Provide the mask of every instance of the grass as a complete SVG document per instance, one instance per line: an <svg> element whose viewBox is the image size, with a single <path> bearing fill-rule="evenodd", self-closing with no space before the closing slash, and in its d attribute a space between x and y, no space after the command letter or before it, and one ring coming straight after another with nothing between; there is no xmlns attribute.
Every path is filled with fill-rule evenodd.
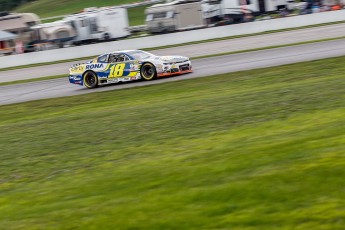
<svg viewBox="0 0 345 230"><path fill-rule="evenodd" d="M44 77L28 79L23 80L19 80L8 82L0 82L0 86L5 86L9 85L25 83L41 81L46 80L56 79L65 77L69 76L67 74L63 74L61 75L57 75Z"/></svg>
<svg viewBox="0 0 345 230"><path fill-rule="evenodd" d="M179 44L180 45L191 45L201 43L212 42L226 40L239 38L255 36L274 33L290 31L296 30L305 29L323 26L333 25L337 24L341 24L345 23L345 21L336 21L338 22L326 23L318 24L314 25L298 27L285 29L274 30L266 31L258 33L248 34L239 35L224 37L217 38L205 40L190 42ZM152 48L154 49L160 49L176 47L176 43L175 45L169 45L157 47ZM343 37L339 37L337 38L328 38L331 39L339 39ZM324 39L327 40L329 39ZM151 48L146 48L149 49Z"/></svg>
<svg viewBox="0 0 345 230"><path fill-rule="evenodd" d="M41 19L41 22L44 23L48 23L53 22L58 20L62 20L63 18L64 17L59 17L57 18L53 18Z"/></svg>
<svg viewBox="0 0 345 230"><path fill-rule="evenodd" d="M128 10L129 26L145 25L145 9L152 5L147 5L145 6L141 6L130 8Z"/></svg>
<svg viewBox="0 0 345 230"><path fill-rule="evenodd" d="M71 14L79 12L85 8L90 7L94 7L111 6L124 4L136 2L132 0L120 0L116 1L112 0L86 1L80 0L64 1L41 0L28 3L21 6L14 10L16 12L27 12L36 13L41 18L48 18L56 16L65 15ZM145 24L145 9L151 5L146 6L139 6L127 9L128 15L129 25L132 26L141 25ZM53 22L62 18L54 18L52 19L47 19L43 20L44 23Z"/></svg>
<svg viewBox="0 0 345 230"><path fill-rule="evenodd" d="M90 7L95 7L112 6L133 3L137 1L131 0L100 0L96 1L88 0L63 0L59 1L49 0L40 0L38 1L30 2L22 5L14 10L16 12L28 12L35 13L42 18L57 16L75 13L79 12L85 8Z"/></svg>
<svg viewBox="0 0 345 230"><path fill-rule="evenodd" d="M144 25L145 23L145 8L151 5L146 5L148 6L141 6L130 8L127 9L129 25L130 26ZM47 23L52 22L63 19L63 17L59 17L57 18L50 18L44 19L43 18L42 23Z"/></svg>
<svg viewBox="0 0 345 230"><path fill-rule="evenodd" d="M345 194L343 190L345 141L344 124L345 104L344 57L277 67L227 74L142 87L70 97L37 101L0 107L0 226L4 229L218 229L277 229L281 230L290 229L343 229L345 222Z"/></svg>
<svg viewBox="0 0 345 230"><path fill-rule="evenodd" d="M195 59L208 58L218 56L234 54L240 53L257 51L271 49L286 47L313 43L330 41L342 39L345 39L345 36L340 36L342 37L331 38L314 40L302 42L293 43L289 44L279 45L263 47L251 49L243 50L228 52L221 53L215 54L205 55L192 58L190 59Z"/></svg>

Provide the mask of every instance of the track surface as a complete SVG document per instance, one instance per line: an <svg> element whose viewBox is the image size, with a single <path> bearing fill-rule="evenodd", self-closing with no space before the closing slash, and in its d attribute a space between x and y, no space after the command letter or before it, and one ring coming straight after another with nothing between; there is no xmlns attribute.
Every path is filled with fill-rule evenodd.
<svg viewBox="0 0 345 230"><path fill-rule="evenodd" d="M0 104L8 104L28 101L47 98L59 97L76 95L127 88L173 81L201 77L216 74L245 70L268 67L276 66L304 61L314 60L345 55L345 39L339 40L308 44L274 49L243 53L196 60L192 62L194 71L193 73L171 78L166 78L153 81L143 82L135 82L123 84L116 84L95 89L89 90L80 86L68 84L68 78L13 85L0 87Z"/></svg>
<svg viewBox="0 0 345 230"><path fill-rule="evenodd" d="M312 28L288 31L240 38L220 41L183 46L179 46L172 48L156 50L151 52L157 55L174 55L174 54L192 57L229 52L272 46L274 46L302 42L313 40L324 39L345 36L345 24L338 24ZM29 68L7 71L0 72L0 82L4 82L51 76L63 74L67 74L68 69L71 64L82 62L81 60L76 62L70 62L57 64L46 66L41 66ZM85 49L89 48L85 45ZM111 52L111 47L108 48Z"/></svg>

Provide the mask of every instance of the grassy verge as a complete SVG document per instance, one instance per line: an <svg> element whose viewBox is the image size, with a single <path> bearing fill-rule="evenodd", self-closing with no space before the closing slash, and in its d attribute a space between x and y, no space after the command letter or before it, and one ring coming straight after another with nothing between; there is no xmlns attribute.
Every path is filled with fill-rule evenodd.
<svg viewBox="0 0 345 230"><path fill-rule="evenodd" d="M25 83L41 81L55 79L66 77L69 75L64 74L62 75L57 75L44 77L38 78L29 79L13 81L9 82L2 82L1 81L0 86L5 86L9 85Z"/></svg>
<svg viewBox="0 0 345 230"><path fill-rule="evenodd" d="M210 42L220 41L224 40L240 38L247 37L256 36L260 35L276 33L281 32L291 31L295 30L312 28L316 27L332 25L345 23L345 21L337 21L339 22L326 23L313 25L300 27L284 29L267 31L258 33L248 34L232 36L216 38L212 39L199 41L183 43L178 45L189 45L201 43ZM171 48L177 46L175 45L166 45L168 46L163 46L151 48L154 49L158 49Z"/></svg>
<svg viewBox="0 0 345 230"><path fill-rule="evenodd" d="M145 25L145 9L152 5L147 5L145 6L141 6L130 8L128 10L129 26Z"/></svg>
<svg viewBox="0 0 345 230"><path fill-rule="evenodd" d="M78 0L62 2L58 2L49 0L42 0L40 1L31 2L20 7L14 10L16 12L30 12L35 13L42 18L48 18L56 16L73 14L74 13L79 12L85 8L90 7L97 7L118 5L130 3L134 1L125 0L121 0L116 2L108 0L90 1L84 1ZM128 8L128 19L130 26L142 25L145 24L145 9L151 5L147 5L145 6L140 6ZM53 18L51 19L41 20L45 23L52 22L60 19L58 18ZM54 10L51 10L53 6ZM49 10L46 9L49 8Z"/></svg>
<svg viewBox="0 0 345 230"><path fill-rule="evenodd" d="M46 0L40 0L38 1L31 2L22 5L13 11L18 12L29 12L34 13L38 15L42 18L46 18L56 16L71 14L79 12L85 8L92 7L97 7L110 6L126 4L136 2L132 0L103 0L93 1L75 0L65 1L67 0L62 1Z"/></svg>
<svg viewBox="0 0 345 230"><path fill-rule="evenodd" d="M69 62L78 61L82 61L94 58L96 56L88 56L86 57L78 58L62 60L58 61L48 62L42 63L38 63L26 65L12 67L4 68L0 69L0 71L5 71L19 69L34 67L38 66L42 66L56 64Z"/></svg>
<svg viewBox="0 0 345 230"><path fill-rule="evenodd" d="M41 22L44 23L48 23L53 22L58 20L62 20L63 18L64 17L60 17L58 18L51 18L45 19L43 20L42 18Z"/></svg>
<svg viewBox="0 0 345 230"><path fill-rule="evenodd" d="M227 52L215 54L205 55L192 58L190 59L197 59L213 57L218 56L234 54L239 53L250 52L264 50L278 48L293 46L301 45L306 44L322 42L330 41L334 40L345 39L345 35L341 37L331 38L315 40L308 41L295 43L280 45L263 47L251 49L237 51Z"/></svg>
<svg viewBox="0 0 345 230"><path fill-rule="evenodd" d="M127 10L128 16L129 26L134 26L141 25L145 24L145 9L152 5L144 5L146 6L141 6L129 8ZM47 23L59 20L60 20L64 17L59 17L61 18L50 18L43 20L42 19L42 23Z"/></svg>
<svg viewBox="0 0 345 230"><path fill-rule="evenodd" d="M136 88L2 106L0 112L0 226L5 229L115 229L171 229L275 229L279 230L296 229L343 229L345 222L345 195L343 191L345 140L344 128L345 100L344 63L345 57L284 66L208 77Z"/></svg>
<svg viewBox="0 0 345 230"><path fill-rule="evenodd" d="M281 30L268 31L260 33L243 35L226 37L218 38L214 39L204 40L179 44L147 48L142 48L141 50L149 51L167 48L170 48L178 46L184 46L189 45L196 44L226 40L244 37L247 37L260 35L273 33L293 30L309 28L314 27L324 26L328 25L335 24L345 23L344 21L340 21L342 22L338 22L321 24L310 26L294 28ZM86 56L88 57L83 57L71 59L67 59L58 61L32 64L13 67L4 68L0 69L0 71L4 71L23 68L28 68L38 66L48 65L68 62L89 59L96 57L94 56ZM335 37L337 38L324 39L299 43L290 44L290 45L299 44L303 44L311 42L315 42L331 40L340 39L345 38L343 37ZM245 51L240 51L232 52L230 53L246 52L249 50L243 50ZM280 46L274 46L276 47L280 47L285 46L287 45L284 45ZM264 47L264 49L267 48L271 48L269 47Z"/></svg>

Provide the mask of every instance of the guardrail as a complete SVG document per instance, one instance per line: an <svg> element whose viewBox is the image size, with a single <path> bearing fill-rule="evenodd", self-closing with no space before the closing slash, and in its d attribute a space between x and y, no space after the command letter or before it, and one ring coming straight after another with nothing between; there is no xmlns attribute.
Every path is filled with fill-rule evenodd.
<svg viewBox="0 0 345 230"><path fill-rule="evenodd" d="M268 31L285 29L305 26L332 22L341 21L345 21L345 10L339 10L341 11L328 12L297 16L246 23L226 26L209 28L182 32L144 37L89 45L51 50L29 53L0 57L0 68L10 67L38 63L49 62L82 57L91 56L118 50L147 48L185 43L223 37L250 34Z"/></svg>
<svg viewBox="0 0 345 230"><path fill-rule="evenodd" d="M139 25L137 26L132 26L128 28L128 29L130 33L141 32L147 31L147 26L145 25Z"/></svg>

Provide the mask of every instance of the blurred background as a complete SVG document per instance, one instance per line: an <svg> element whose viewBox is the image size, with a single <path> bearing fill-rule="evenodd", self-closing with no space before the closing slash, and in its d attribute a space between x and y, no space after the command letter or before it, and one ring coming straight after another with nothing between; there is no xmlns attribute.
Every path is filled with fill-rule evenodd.
<svg viewBox="0 0 345 230"><path fill-rule="evenodd" d="M0 0L0 55L10 55L66 47L138 37L149 36L153 34L170 33L180 31L235 24L294 16L298 15L319 13L344 9L345 0L219 0L181 0L173 1L151 0L135 2L131 0L112 1L108 0L92 1L83 1L79 0L69 1L38 0L34 1L26 0Z"/></svg>

